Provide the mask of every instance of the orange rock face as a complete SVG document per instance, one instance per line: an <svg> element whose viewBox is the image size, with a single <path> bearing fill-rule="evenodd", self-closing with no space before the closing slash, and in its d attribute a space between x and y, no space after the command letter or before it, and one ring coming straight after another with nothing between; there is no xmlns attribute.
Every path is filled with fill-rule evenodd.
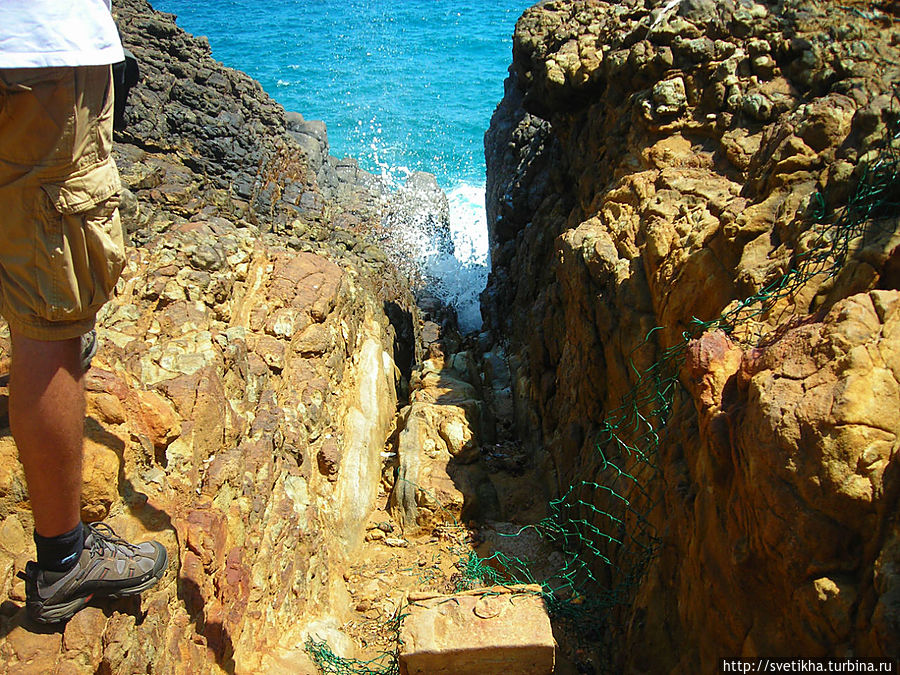
<svg viewBox="0 0 900 675"><path fill-rule="evenodd" d="M840 221L857 183L875 168L882 143L891 139L898 51L891 29L893 12L867 13L858 3L833 11L800 2L771 3L687 1L670 3L569 0L535 5L516 24L512 75L486 138L488 207L493 271L482 304L487 323L508 353L515 395L514 422L525 448L552 457L554 496L590 480L624 494L628 509L604 492L574 493L598 510L595 554L584 546L577 552L598 576L585 595L618 603L606 616L620 650L596 655L611 672L712 672L727 655L900 655L900 632L894 508L898 489L896 283L897 217L893 205L864 223L843 249L780 293L775 285L817 250L827 252L838 236L826 225ZM618 408L640 381L651 384L637 395L643 439L619 422ZM603 445L611 421L623 445ZM652 365L666 358L671 370L656 380ZM851 45L863 35L873 49L864 54ZM643 543L654 550L654 560L634 555ZM629 478L608 467L611 453ZM612 511L622 528L603 520Z"/></svg>

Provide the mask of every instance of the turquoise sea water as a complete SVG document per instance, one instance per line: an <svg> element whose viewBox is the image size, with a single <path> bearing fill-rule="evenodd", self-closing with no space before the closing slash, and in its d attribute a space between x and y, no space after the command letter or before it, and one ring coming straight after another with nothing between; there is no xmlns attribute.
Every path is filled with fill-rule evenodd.
<svg viewBox="0 0 900 675"><path fill-rule="evenodd" d="M475 303L463 312L477 312L477 294L483 288L487 270L487 239L483 205L485 173L482 139L494 108L502 97L504 80L511 60L511 37L516 21L532 0L215 0L151 0L154 8L176 14L178 24L188 32L209 38L214 58L259 80L266 91L287 109L326 122L332 155L357 157L362 167L400 182L410 171L421 170L435 174L451 203L451 228L457 251L460 279L449 275L444 286L472 297L450 301Z"/></svg>

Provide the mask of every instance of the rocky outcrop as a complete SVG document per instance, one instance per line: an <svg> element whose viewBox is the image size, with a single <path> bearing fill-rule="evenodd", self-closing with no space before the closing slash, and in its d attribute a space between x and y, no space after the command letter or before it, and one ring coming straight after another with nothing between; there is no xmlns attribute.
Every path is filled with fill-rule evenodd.
<svg viewBox="0 0 900 675"><path fill-rule="evenodd" d="M21 645L33 639L19 611L4 620L8 636L0 647L0 657L11 672L54 672L55 663L81 662L75 672L147 670L155 672L275 672L292 664L305 673L303 646L312 625L338 627L345 611L335 587L348 555L358 547L381 481L381 450L390 430L396 404L392 330L374 293L326 258L262 242L257 231L216 219L190 222L153 239L146 247L131 250L119 292L98 321L101 348L88 377L88 435L83 516L90 520L105 518L125 537L157 537L170 549L171 568L159 586L132 605L133 615L91 607L68 624L56 649L40 649L40 658L29 661ZM30 529L21 473L11 469L1 485L3 527L23 534ZM21 536L3 541L5 596L21 602L23 587L10 574L34 553ZM87 654L72 651L71 632L92 637ZM4 466L16 467L14 447L7 431L3 438Z"/></svg>
<svg viewBox="0 0 900 675"><path fill-rule="evenodd" d="M311 221L324 219L325 203L316 187L315 148L307 148L307 157L291 150L300 147L288 133L284 112L262 89L260 85L243 73L222 67L211 58L209 45L205 38L195 39L176 27L173 16L153 12L147 2L118 3L115 12L124 43L135 55L140 65L141 80L130 94L127 114L128 126L123 133L124 140L145 150L169 152L180 156L190 168L209 178L216 187L226 189L236 198L253 205L255 213L265 216L265 222L301 216Z"/></svg>
<svg viewBox="0 0 900 675"><path fill-rule="evenodd" d="M190 171L204 176L214 188L222 191L215 203L232 208L264 230L288 236L327 238L331 226L365 233L379 226L383 217L404 207L410 197L397 192L380 177L362 170L355 159L331 157L325 123L306 119L298 112L287 112L264 92L260 84L242 72L224 67L213 59L206 37L195 38L177 27L173 15L153 11L145 0L124 0L115 4L114 11L124 43L135 55L140 65L141 79L130 95L126 112L127 126L120 134L122 141L148 152L176 156ZM448 224L438 209L435 223L447 233ZM407 193L416 191L416 180L405 186ZM424 198L434 200L429 189Z"/></svg>
<svg viewBox="0 0 900 675"><path fill-rule="evenodd" d="M164 579L142 598L90 606L63 627L38 630L24 618L24 583L13 575L34 555L27 495L6 415L7 389L0 393L0 671L23 673L315 673L305 650L307 639L326 640L348 657L355 649L343 629L353 615L347 571L364 542L370 514L387 495L383 482L384 445L392 431L404 374L418 358L418 313L407 281L376 243L384 197L352 163L328 156L324 126L283 112L250 78L213 62L206 41L191 38L142 0L123 0L114 7L126 43L139 58L144 76L128 107L129 127L119 136L114 150L124 186L121 211L131 244L116 296L98 316L99 351L88 374L83 519L105 519L128 540L159 539L167 548L171 563ZM5 327L0 333L0 373L10 352Z"/></svg>
<svg viewBox="0 0 900 675"><path fill-rule="evenodd" d="M498 502L496 492L486 473L484 466L475 462L481 457L481 448L492 439L491 420L475 387L471 383L474 366L470 352L460 352L447 364L443 354L437 353L423 363L421 369L414 372L411 387L410 404L400 411L396 441L397 469L390 503L396 519L406 530L415 531L421 528L433 529L434 525L443 522L458 523L495 513Z"/></svg>
<svg viewBox="0 0 900 675"><path fill-rule="evenodd" d="M482 309L495 340L505 345L512 373L516 428L532 454L548 453L555 469L547 483L556 495L582 480L597 480L606 465L595 449L606 419L645 370L674 347L686 358L661 444L651 457L658 473L623 496L646 510L646 525L658 532L659 553L610 620L622 647L614 666L636 672L708 670L724 655L893 655L900 643L895 571L896 428L876 411L889 410L896 385L891 308L895 302L896 215L850 240L851 253L837 274L818 274L764 306L758 304L726 324L730 334L707 334L688 347L684 335L699 337L696 321L709 322L770 287L820 239L812 215L820 210L837 218L892 120L891 86L900 73L888 10L858 3L825 9L808 3L762 4L692 0L671 3L563 1L543 2L525 13L515 29L513 73L486 138L492 270ZM617 584L632 562L615 544L601 543L613 566L595 565L597 595Z"/></svg>
<svg viewBox="0 0 900 675"><path fill-rule="evenodd" d="M700 447L685 446L684 466L664 469L665 478L684 480L684 472L703 489L681 503L678 515L686 518L675 537L698 554L688 556L675 569L665 554L652 583L678 589L677 594L696 593L696 579L703 578L711 598L729 598L720 616L730 628L708 638L696 639L683 663L696 659L709 663L722 653L786 653L787 647L810 656L897 655L896 526L894 515L898 493L895 471L898 425L892 411L900 389L894 376L900 366L897 337L899 292L892 290L875 290L840 300L822 321L793 329L772 345L744 351L718 333L709 333L690 345L687 382L698 410ZM685 625L699 626L706 618L696 605L685 610ZM658 608L648 594L641 594L649 614Z"/></svg>
<svg viewBox="0 0 900 675"><path fill-rule="evenodd" d="M121 602L98 600L65 625L39 629L24 616L24 583L14 575L35 557L27 492L7 420L9 340L3 325L0 333L0 671L22 673L316 673L316 659L396 659L396 634L407 591L452 592L463 584L456 564L482 540L461 522L476 516L500 518L511 512L510 504L537 502L512 481L520 467L498 448L487 464L480 461L482 447L493 441L495 422L485 405L472 344L464 345L451 312L425 293L412 294L431 280L423 259L452 254L447 199L432 175L415 173L399 188L330 153L325 125L282 110L248 76L215 63L205 40L192 38L142 0L116 0L114 10L125 43L140 61L142 76L126 107L127 128L117 132L114 153L123 183L120 210L128 238L127 264L114 296L98 317L99 351L86 378L87 410L82 518L105 521L129 541L156 539L165 544L171 563L161 583L140 597ZM486 393L510 407L509 377L496 357Z"/></svg>

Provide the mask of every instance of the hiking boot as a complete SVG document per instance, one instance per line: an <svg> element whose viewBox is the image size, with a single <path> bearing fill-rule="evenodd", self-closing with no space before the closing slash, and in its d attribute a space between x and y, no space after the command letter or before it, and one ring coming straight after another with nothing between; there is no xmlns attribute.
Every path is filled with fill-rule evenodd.
<svg viewBox="0 0 900 675"><path fill-rule="evenodd" d="M81 359L83 372L87 372L91 365L92 360L96 353L98 348L97 341L97 334L95 329L92 329L81 336Z"/></svg>
<svg viewBox="0 0 900 675"><path fill-rule="evenodd" d="M26 580L26 606L29 617L37 623L54 623L67 621L94 597L116 598L139 594L157 583L165 571L168 561L166 549L156 541L134 545L117 536L109 526L103 523L84 524L86 534L84 548L77 563L69 572L52 572L40 569L35 562L28 562L24 574L18 575Z"/></svg>

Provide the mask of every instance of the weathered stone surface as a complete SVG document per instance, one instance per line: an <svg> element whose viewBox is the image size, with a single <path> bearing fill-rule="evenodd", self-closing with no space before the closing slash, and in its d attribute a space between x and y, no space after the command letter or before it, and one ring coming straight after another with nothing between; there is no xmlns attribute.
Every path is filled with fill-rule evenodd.
<svg viewBox="0 0 900 675"><path fill-rule="evenodd" d="M213 63L205 43L192 39L141 0L119 0L116 9L127 42L145 66L115 152L124 180L123 213L133 245L117 298L99 317L101 349L88 376L86 517L106 517L126 538L162 540L174 564L159 585L139 599L88 609L63 631L39 632L23 620L24 585L13 576L33 554L27 495L7 429L0 436L0 670L27 673L208 673L307 672L306 639L325 639L337 654L355 656L350 632L378 633L401 606L397 590L416 576L445 589L455 568L420 557L415 529L423 529L433 561L443 545L485 547L539 560L539 573L560 568L561 555L520 527L540 520L544 494L597 474L596 437L604 417L641 371L693 326L769 285L810 245L809 206L815 189L826 188L825 208L839 208L893 113L889 84L897 79L897 39L882 27L888 9L853 3L825 8L791 0L776 7L742 2L553 0L529 10L516 28L513 74L486 139L492 276L484 301L488 332L477 341L487 351L480 374L434 316L427 326L430 358L399 388L394 378L419 361L418 318L405 283L375 243L384 236L381 213L401 213L410 203L387 203L380 183L354 162L329 156L324 125L284 113L250 79ZM900 540L895 521L899 353L896 223L852 246L854 258L833 282L816 278L734 333L703 335L689 345L667 433L656 457L662 478L624 496L660 505L647 517L662 537L659 554L621 609L610 671L651 672L714 671L722 655L898 655ZM400 529L370 512L388 491ZM497 520L476 534L460 524L479 515ZM398 392L411 395L395 430L391 425ZM765 348L748 349L739 340L766 333ZM8 337L0 328L0 370L8 360ZM0 428L7 425L4 389L0 388Z"/></svg>
<svg viewBox="0 0 900 675"><path fill-rule="evenodd" d="M699 553L676 571L659 575L685 592L696 575L704 574L712 596L727 595L736 601L731 610L719 613L722 629L706 628L693 639L699 659L708 661L725 646L744 654L788 653L781 635L789 635L793 648L824 656L843 645L867 653L893 653L890 644L900 636L895 624L859 610L862 606L892 607L895 600L868 587L863 570L891 568L894 552L871 541L871 527L887 518L891 509L889 468L896 455L899 426L890 412L899 390L891 372L898 366L890 335L895 335L899 294L895 291L874 291L839 301L822 322L794 329L766 348L743 351L720 334L705 336L691 347L691 371L702 375L689 385L698 405L699 442L686 452L687 474L706 488L693 497L690 519L683 525L687 546ZM706 620L704 609L694 606L681 616L687 627ZM752 628L765 620L780 625L779 634ZM878 314L874 305L891 308Z"/></svg>
<svg viewBox="0 0 900 675"><path fill-rule="evenodd" d="M215 64L203 42L191 38L141 0L115 2L125 41L140 58L144 77L131 98L129 130L117 136L115 152L128 191L124 213L131 240L117 294L98 316L99 351L85 379L87 406L83 518L104 519L131 542L155 538L167 548L171 566L159 584L139 598L98 603L58 630L40 630L25 619L23 582L14 576L35 555L27 493L8 426L5 381L0 388L0 671L13 673L206 673L313 672L303 649L316 625L332 626L329 636L351 658L355 651L342 629L352 612L342 573L362 543L366 521L382 488L383 449L396 412L398 383L394 354L414 355L416 309L407 283L364 231L376 231L381 203L353 204L349 179L334 182L333 192L348 187L339 203L326 196L318 181L335 169L326 149L301 153L285 129L284 114L250 78ZM8 372L9 342L5 325L0 328L0 373ZM349 208L354 208L358 234L336 225ZM386 307L409 323L392 325Z"/></svg>
<svg viewBox="0 0 900 675"><path fill-rule="evenodd" d="M778 4L565 0L536 4L517 23L511 76L485 139L492 271L481 305L494 345L505 352L511 373L512 421L527 457L551 456L547 486L554 496L598 471L596 446L607 412L615 410L640 374L700 321L710 321L779 278L815 239L811 215L821 189L825 210L841 208L890 122L885 110L900 63L888 16L857 3L828 10L797 1ZM629 492L632 507L651 511L652 525L664 535L658 559L614 623L630 627L620 635L621 653L600 655L612 671L673 672L714 669L722 653L790 656L799 650L820 655L897 654L894 570L890 512L896 493L896 430L888 415L897 394L894 336L888 317L897 283L890 260L897 246L896 219L887 218L851 245L851 255L836 278L815 277L730 333L704 335L689 347L679 379L689 393L676 395L661 446L653 450L662 478ZM756 353L742 344L768 334L768 347ZM600 545L616 567L619 549Z"/></svg>
<svg viewBox="0 0 900 675"><path fill-rule="evenodd" d="M400 670L404 675L498 675L508 673L520 675L548 675L554 671L555 644L549 618L540 595L540 586L492 587L454 595L438 595L430 594L410 595L407 613L401 629Z"/></svg>
<svg viewBox="0 0 900 675"><path fill-rule="evenodd" d="M68 625L63 644L41 643L41 672L51 672L54 662L75 663L80 672L94 672L105 662L113 672L154 667L152 672L259 672L268 654L303 649L307 621L347 610L333 591L343 561L358 546L381 479L381 452L396 406L392 343L380 302L335 264L315 254L288 255L287 250L261 242L259 232L218 222L214 227L200 223L158 236L144 248L131 250L117 297L106 307L98 325L100 348L87 379L88 410L83 515L86 520L105 518L127 539L158 538L167 546L172 565L161 583L139 600L149 618L139 626L122 624L116 617L84 631L78 628L93 612ZM23 534L30 526L18 468L0 500L6 514L2 597L22 599L11 572L33 554L33 543ZM227 262L210 273L206 288L229 283L230 294L193 293L190 274L170 277L181 292L164 299L146 288L168 265L189 272L194 248L204 237L217 243ZM268 321L254 322L257 310L270 317L281 308L290 308L293 320L327 327L332 338L313 356L297 348L302 336L281 330L268 335ZM12 651L0 651L2 668L13 672L34 658L12 638L22 633L22 645L31 645L25 625L8 638ZM320 447L347 456L353 467L330 477L311 470ZM264 363L269 344L262 337L284 346L282 363L253 369L252 356ZM202 649L166 650L168 641L202 644ZM7 603L8 620L20 621L25 609ZM344 363L339 372L328 366L338 354Z"/></svg>
<svg viewBox="0 0 900 675"><path fill-rule="evenodd" d="M117 134L116 157L124 185L122 220L136 243L146 243L149 233L160 232L200 211L206 219L219 215L233 221L246 220L266 232L280 233L293 248L327 248L332 259L351 254L381 265L389 261L379 244L387 242L405 263L415 258L422 241L413 239L412 230L419 224L430 224L436 239L449 243L446 198L431 174L414 174L398 189L380 177L361 169L355 159L331 157L325 124L284 110L264 92L260 84L242 72L226 68L212 58L206 37L195 38L176 26L173 15L153 11L147 0L116 0L113 10L125 44L139 60L141 79L130 93L125 113L129 124ZM200 270L217 267L222 262L213 245L205 244L192 253L192 263ZM393 236L396 223L407 217L404 237Z"/></svg>
<svg viewBox="0 0 900 675"><path fill-rule="evenodd" d="M192 166L211 179L217 188L231 192L239 199L253 204L257 213L281 221L298 216L308 221L323 220L325 203L322 199L303 200L303 194L317 194L316 177L306 160L316 151L303 153L295 139L288 133L283 109L265 94L259 84L243 73L222 67L213 60L206 38L195 39L176 27L173 16L151 12L148 2L130 1L116 3L115 14L127 47L133 51L140 64L141 80L131 93L127 113L129 123L122 136L126 141L151 152L170 152L189 147ZM130 187L151 187L162 200L174 205L185 206L199 195L194 191L184 192L177 184L166 180L168 172L158 172L152 180L144 168L140 184L126 180Z"/></svg>
<svg viewBox="0 0 900 675"><path fill-rule="evenodd" d="M442 522L459 522L474 517L485 517L497 509L497 494L482 464L472 464L480 457L481 443L488 424L484 415L483 404L473 386L459 377L458 373L446 364L443 355L425 361L420 370L414 373L409 405L399 412L396 446L399 466L390 501L393 516L407 529L427 528Z"/></svg>
<svg viewBox="0 0 900 675"><path fill-rule="evenodd" d="M118 486L121 463L115 449L100 443L89 436L85 439L83 475L83 483L81 517L86 523L102 520L108 515L112 504L118 500L119 493ZM120 439L113 437L110 444L122 449L125 445Z"/></svg>

